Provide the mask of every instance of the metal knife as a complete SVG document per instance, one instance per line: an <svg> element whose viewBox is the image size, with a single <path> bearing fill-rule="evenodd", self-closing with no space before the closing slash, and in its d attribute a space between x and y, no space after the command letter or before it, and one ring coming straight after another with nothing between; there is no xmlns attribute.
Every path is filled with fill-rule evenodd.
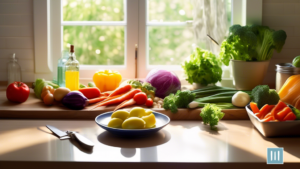
<svg viewBox="0 0 300 169"><path fill-rule="evenodd" d="M83 144L87 145L88 146L93 147L94 145L94 143L90 141L90 140L78 133L73 131L67 131L65 132L60 130L55 127L50 125L46 125L46 127L50 130L57 136L61 139L65 139L70 138L72 139L75 138L80 142Z"/></svg>

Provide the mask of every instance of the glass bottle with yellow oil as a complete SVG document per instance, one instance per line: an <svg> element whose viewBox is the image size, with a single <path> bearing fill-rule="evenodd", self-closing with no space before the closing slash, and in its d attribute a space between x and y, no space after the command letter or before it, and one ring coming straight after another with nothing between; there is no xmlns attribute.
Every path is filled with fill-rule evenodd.
<svg viewBox="0 0 300 169"><path fill-rule="evenodd" d="M68 87L71 91L75 90L78 90L79 88L79 63L76 59L75 53L74 50L74 45L71 45L70 48L70 52L69 57L66 63L65 64L65 85L67 89Z"/></svg>

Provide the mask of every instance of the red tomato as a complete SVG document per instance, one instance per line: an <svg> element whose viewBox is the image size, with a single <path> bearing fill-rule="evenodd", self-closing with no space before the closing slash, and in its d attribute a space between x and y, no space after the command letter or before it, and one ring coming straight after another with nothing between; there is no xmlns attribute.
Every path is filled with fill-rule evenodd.
<svg viewBox="0 0 300 169"><path fill-rule="evenodd" d="M145 104L147 107L152 107L153 105L153 100L150 98L148 98Z"/></svg>
<svg viewBox="0 0 300 169"><path fill-rule="evenodd" d="M143 92L140 92L134 95L134 98L133 98L137 105L141 105L146 103L147 99L147 95Z"/></svg>
<svg viewBox="0 0 300 169"><path fill-rule="evenodd" d="M28 99L30 91L28 86L25 83L21 82L13 82L7 87L6 91L6 95L8 100L13 102L17 102L21 103L26 101Z"/></svg>

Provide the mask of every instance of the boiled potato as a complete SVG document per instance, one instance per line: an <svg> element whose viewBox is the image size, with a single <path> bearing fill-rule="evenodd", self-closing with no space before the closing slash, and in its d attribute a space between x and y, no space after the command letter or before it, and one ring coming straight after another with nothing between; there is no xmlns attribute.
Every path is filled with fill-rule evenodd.
<svg viewBox="0 0 300 169"><path fill-rule="evenodd" d="M146 109L145 112L145 116L152 114L153 111L150 109Z"/></svg>
<svg viewBox="0 0 300 169"><path fill-rule="evenodd" d="M117 110L119 111L115 111L111 116L111 118L118 118L123 120L123 121L129 117L129 112L124 110Z"/></svg>
<svg viewBox="0 0 300 169"><path fill-rule="evenodd" d="M144 129L145 127L146 122L142 119L137 117L131 117L127 119L123 122L122 127L124 129Z"/></svg>
<svg viewBox="0 0 300 169"><path fill-rule="evenodd" d="M129 117L137 117L141 118L141 117L145 116L146 112L145 109L144 109L140 107L136 107L132 108L129 114Z"/></svg>
<svg viewBox="0 0 300 169"><path fill-rule="evenodd" d="M143 116L142 118L146 123L145 128L149 128L153 127L156 123L155 115L152 113L151 114L147 116Z"/></svg>
<svg viewBox="0 0 300 169"><path fill-rule="evenodd" d="M123 120L119 118L112 118L109 122L107 126L109 127L116 128L121 128L122 126Z"/></svg>
<svg viewBox="0 0 300 169"><path fill-rule="evenodd" d="M53 96L54 94L54 99L57 101L61 101L70 91L70 89L64 87L60 87L55 90Z"/></svg>

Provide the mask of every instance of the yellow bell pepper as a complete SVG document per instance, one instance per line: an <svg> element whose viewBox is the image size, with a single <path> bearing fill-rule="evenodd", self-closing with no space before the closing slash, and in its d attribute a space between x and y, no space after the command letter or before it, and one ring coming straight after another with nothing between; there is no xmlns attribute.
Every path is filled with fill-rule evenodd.
<svg viewBox="0 0 300 169"><path fill-rule="evenodd" d="M120 83L122 79L122 78L121 74L117 71L107 70L100 70L95 73L93 77L93 80L95 84L100 90L102 92L108 91L112 91L119 87Z"/></svg>
<svg viewBox="0 0 300 169"><path fill-rule="evenodd" d="M296 105L296 103L300 98L300 75L291 75L286 81L278 93L280 97L280 100L288 104L299 107L299 106Z"/></svg>

